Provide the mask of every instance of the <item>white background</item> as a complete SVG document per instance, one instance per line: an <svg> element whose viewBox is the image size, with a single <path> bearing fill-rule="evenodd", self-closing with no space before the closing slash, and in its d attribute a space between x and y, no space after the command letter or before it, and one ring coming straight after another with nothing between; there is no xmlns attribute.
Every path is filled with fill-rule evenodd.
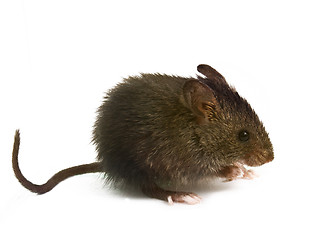
<svg viewBox="0 0 311 240"><path fill-rule="evenodd" d="M33 0L23 1L5 0L0 2L0 187L0 239L204 239L311 239L310 226L310 161L310 106L311 20L309 1L194 1L132 1L57 0L51 1ZM202 203L194 206L179 204L171 206L162 201L145 198L141 193L123 193L103 187L99 174L91 174L72 178L62 183L46 195L38 196L29 192L18 183L11 169L11 153L15 128L21 128L20 166L25 175L34 183L43 183L56 172L66 167L94 161L96 155L94 147L90 142L95 113L106 91L127 76L143 72L156 72L186 76L195 76L197 64L207 63L223 74L251 104L265 124L275 148L275 161L257 169L260 177L251 181L241 180L230 183L215 182L205 190L195 191L203 197Z"/></svg>

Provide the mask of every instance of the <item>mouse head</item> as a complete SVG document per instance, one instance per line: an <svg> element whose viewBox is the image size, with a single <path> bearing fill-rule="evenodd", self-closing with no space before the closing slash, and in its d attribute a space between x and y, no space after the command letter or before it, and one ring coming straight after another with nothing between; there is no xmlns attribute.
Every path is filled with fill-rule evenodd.
<svg viewBox="0 0 311 240"><path fill-rule="evenodd" d="M238 162L250 166L258 166L273 160L274 156L272 144L266 131L262 123L259 119L257 115L245 99L241 97L233 87L229 86L224 77L214 69L207 65L199 65L196 69L206 77L204 78L200 77L196 80L191 80L186 82L183 88L183 93L186 104L193 112L197 120L198 126L202 130L204 141L200 141L205 144L204 148L209 152L214 153L214 157L222 162L220 165L230 164Z"/></svg>

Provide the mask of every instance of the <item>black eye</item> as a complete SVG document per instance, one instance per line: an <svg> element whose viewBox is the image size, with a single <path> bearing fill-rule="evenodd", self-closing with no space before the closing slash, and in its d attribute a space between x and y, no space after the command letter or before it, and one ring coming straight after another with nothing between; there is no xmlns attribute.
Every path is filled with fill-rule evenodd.
<svg viewBox="0 0 311 240"><path fill-rule="evenodd" d="M249 133L245 130L244 130L240 132L238 136L240 141L245 142L249 140Z"/></svg>

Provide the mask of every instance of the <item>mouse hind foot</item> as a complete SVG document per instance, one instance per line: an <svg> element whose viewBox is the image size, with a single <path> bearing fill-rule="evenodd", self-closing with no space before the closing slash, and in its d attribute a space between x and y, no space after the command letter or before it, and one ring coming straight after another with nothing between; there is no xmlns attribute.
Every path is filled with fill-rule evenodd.
<svg viewBox="0 0 311 240"><path fill-rule="evenodd" d="M155 184L150 184L152 185L146 185L142 186L142 191L146 196L166 201L171 205L174 203L184 203L192 205L197 204L201 202L201 197L193 193L187 192L183 192L171 191L163 189L159 187Z"/></svg>
<svg viewBox="0 0 311 240"><path fill-rule="evenodd" d="M170 205L174 204L174 202L190 204L191 205L197 204L201 202L201 197L196 194L192 193L180 192L172 192L172 194L167 197L167 200Z"/></svg>

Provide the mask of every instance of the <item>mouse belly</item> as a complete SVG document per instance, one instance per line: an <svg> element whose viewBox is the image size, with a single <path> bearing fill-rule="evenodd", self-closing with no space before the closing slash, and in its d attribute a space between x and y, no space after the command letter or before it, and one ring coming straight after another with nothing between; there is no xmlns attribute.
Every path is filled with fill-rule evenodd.
<svg viewBox="0 0 311 240"><path fill-rule="evenodd" d="M176 157L168 156L164 156L160 153L156 154L152 153L147 154L141 151L129 151L125 152L121 149L113 153L111 152L104 157L102 161L103 168L103 172L105 172L111 182L120 182L133 185L138 187L147 182L154 182L159 185L176 187L181 186L195 185L204 180L215 176L215 173L211 172L209 167L206 163L206 160L191 159L190 157L181 157L176 153L170 153ZM140 154L136 153L140 152Z"/></svg>

